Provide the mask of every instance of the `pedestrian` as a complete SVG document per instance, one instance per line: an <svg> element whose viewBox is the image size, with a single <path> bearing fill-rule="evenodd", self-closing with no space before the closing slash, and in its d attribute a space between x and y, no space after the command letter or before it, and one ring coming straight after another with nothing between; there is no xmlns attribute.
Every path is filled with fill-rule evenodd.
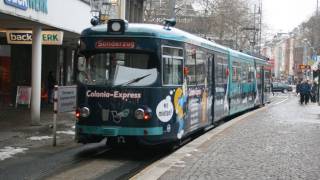
<svg viewBox="0 0 320 180"><path fill-rule="evenodd" d="M272 81L271 86L271 90L273 97L274 95L274 86Z"/></svg>
<svg viewBox="0 0 320 180"><path fill-rule="evenodd" d="M311 102L314 102L314 104L317 100L318 84L317 86L316 82L314 82L311 88Z"/></svg>
<svg viewBox="0 0 320 180"><path fill-rule="evenodd" d="M296 91L297 97L299 95L299 91L301 83L301 81L299 81L296 85Z"/></svg>
<svg viewBox="0 0 320 180"><path fill-rule="evenodd" d="M51 71L50 70L47 78L47 85L48 99L48 103L51 104L53 103L53 98L54 86L56 85L56 81L53 75L53 72Z"/></svg>
<svg viewBox="0 0 320 180"><path fill-rule="evenodd" d="M302 84L299 86L300 100L300 104L308 104L309 100L310 93L311 89L311 87L308 81L309 80L304 80Z"/></svg>

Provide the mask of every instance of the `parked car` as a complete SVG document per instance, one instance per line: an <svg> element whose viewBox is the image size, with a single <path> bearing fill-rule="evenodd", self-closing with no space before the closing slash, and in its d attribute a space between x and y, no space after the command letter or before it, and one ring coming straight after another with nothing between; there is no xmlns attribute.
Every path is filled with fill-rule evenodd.
<svg viewBox="0 0 320 180"><path fill-rule="evenodd" d="M289 91L292 91L293 89L290 85L283 83L277 82L273 82L272 85L272 91L275 92L280 92L285 93Z"/></svg>

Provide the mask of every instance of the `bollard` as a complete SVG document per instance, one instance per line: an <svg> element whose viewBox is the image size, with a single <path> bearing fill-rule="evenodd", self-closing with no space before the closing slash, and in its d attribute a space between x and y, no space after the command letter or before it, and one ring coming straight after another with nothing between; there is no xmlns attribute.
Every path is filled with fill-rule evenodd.
<svg viewBox="0 0 320 180"><path fill-rule="evenodd" d="M54 87L54 100L53 98L54 103L54 107L53 122L53 146L56 146L56 138L57 122L58 106L58 87L56 84Z"/></svg>
<svg viewBox="0 0 320 180"><path fill-rule="evenodd" d="M318 73L318 83L317 94L317 98L318 104L320 107L320 76ZM319 71L319 70L318 69L318 71Z"/></svg>

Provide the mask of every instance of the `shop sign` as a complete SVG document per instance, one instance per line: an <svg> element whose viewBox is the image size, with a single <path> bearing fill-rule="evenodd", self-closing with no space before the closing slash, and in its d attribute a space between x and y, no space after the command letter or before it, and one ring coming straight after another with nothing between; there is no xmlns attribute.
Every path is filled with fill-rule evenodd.
<svg viewBox="0 0 320 180"><path fill-rule="evenodd" d="M4 0L4 3L10 6L12 6L23 10L27 10L28 8L27 0Z"/></svg>
<svg viewBox="0 0 320 180"><path fill-rule="evenodd" d="M31 9L37 12L41 12L47 14L48 12L47 0L4 0L4 2L5 4L22 10L26 10Z"/></svg>
<svg viewBox="0 0 320 180"><path fill-rule="evenodd" d="M8 31L6 32L7 40L8 44L32 44L32 31L16 30L14 31ZM63 32L61 31L42 31L42 44L47 45L62 45L63 41Z"/></svg>

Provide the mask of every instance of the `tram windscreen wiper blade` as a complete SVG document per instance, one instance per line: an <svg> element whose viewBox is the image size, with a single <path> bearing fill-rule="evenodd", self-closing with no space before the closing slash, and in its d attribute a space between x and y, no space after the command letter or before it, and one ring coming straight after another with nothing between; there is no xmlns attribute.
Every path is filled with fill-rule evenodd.
<svg viewBox="0 0 320 180"><path fill-rule="evenodd" d="M128 81L128 82L123 83L118 85L119 86L129 85L140 81L141 80L151 75L152 74L149 74L139 77L133 79Z"/></svg>

